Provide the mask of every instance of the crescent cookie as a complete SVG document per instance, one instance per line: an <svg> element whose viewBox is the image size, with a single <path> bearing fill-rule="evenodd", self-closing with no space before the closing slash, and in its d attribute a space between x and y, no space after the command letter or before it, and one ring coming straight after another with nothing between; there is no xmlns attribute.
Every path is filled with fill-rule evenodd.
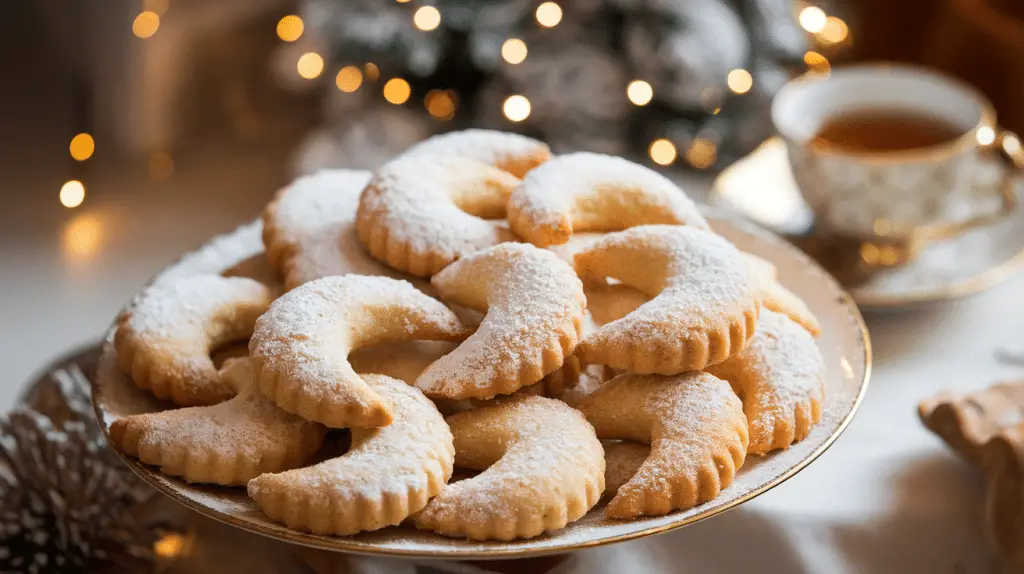
<svg viewBox="0 0 1024 574"><path fill-rule="evenodd" d="M571 267L550 252L528 244L506 243L474 253L453 263L432 278L431 282L443 300L486 313L477 330L457 348L429 366L417 379L416 385L430 397L451 399L486 398L513 392L559 370L581 337L586 303L582 284Z"/></svg>
<svg viewBox="0 0 1024 574"><path fill-rule="evenodd" d="M749 452L763 454L773 450L785 448L805 438L813 425L821 420L825 388L825 367L823 358L813 338L805 329L785 316L768 310L762 310L755 334L744 350L720 364L709 368L708 372L729 382L742 401L748 421L750 438Z"/></svg>
<svg viewBox="0 0 1024 574"><path fill-rule="evenodd" d="M820 333L820 325L818 320L803 300L783 286L777 279L777 269L773 264L757 256L747 253L742 253L748 262L759 293L762 307L785 315L808 330L813 335L817 337Z"/></svg>
<svg viewBox="0 0 1024 574"><path fill-rule="evenodd" d="M587 152L577 152L556 157L530 172L513 192L508 203L508 218L512 232L540 247L565 243L575 233L586 231L617 231L642 224L684 224L707 229L708 224L687 195L667 178L648 168L619 157Z"/></svg>
<svg viewBox="0 0 1024 574"><path fill-rule="evenodd" d="M604 489L604 457L602 448L591 426L578 411L557 400L534 396L516 396L481 408L452 415L446 419L454 435L457 466L484 471L477 476L449 484L415 518L415 526L445 535L480 540L528 538L561 528L585 515L598 501Z"/></svg>
<svg viewBox="0 0 1024 574"><path fill-rule="evenodd" d="M399 524L407 517L423 508L429 499L441 491L453 472L454 448L452 434L439 412L421 392L399 380L381 375L371 374L364 377L367 385L387 403L395 418L389 426L376 429L351 429L352 446L344 455L308 467L275 474L264 474L248 482L248 494L268 517L291 528L321 534L348 535Z"/></svg>
<svg viewBox="0 0 1024 574"><path fill-rule="evenodd" d="M575 352L583 362L601 364L630 372L668 374L699 370L722 361L739 351L753 334L759 309L759 301L748 265L734 246L718 235L689 226L652 225L636 227L603 237L575 255L575 267L580 276L603 278L611 277L653 298L624 316L605 324L585 337Z"/></svg>
<svg viewBox="0 0 1024 574"><path fill-rule="evenodd" d="M606 508L606 516L613 518L634 518L645 515L661 515L677 509L687 509L712 499L730 484L744 461L748 442L747 424L740 401L726 382L706 373L695 372L672 376L626 374L617 376L597 389L579 407L593 425L599 438L631 440L650 444L650 454L632 477L618 491Z"/></svg>
<svg viewBox="0 0 1024 574"><path fill-rule="evenodd" d="M235 395L235 389L219 377L210 355L213 350L228 343L247 340L251 334L256 320L267 308L273 298L271 290L263 284L249 278L225 277L210 274L192 276L147 288L120 318L114 341L121 370L129 374L136 385L149 390L158 398L170 401L179 406L212 405L223 401Z"/></svg>
<svg viewBox="0 0 1024 574"><path fill-rule="evenodd" d="M284 410L310 420L336 428L385 426L393 420L389 408L353 369L347 357L352 350L378 343L408 339L457 340L465 336L464 328L454 313L438 301L420 292L408 282L382 277L346 275L319 279L306 283L277 299L257 322L250 344L250 354L255 359L262 392Z"/></svg>
<svg viewBox="0 0 1024 574"><path fill-rule="evenodd" d="M279 192L263 211L263 239L269 263L284 280L285 286L289 290L309 281L322 277L352 273L366 275L386 275L398 277L398 273L376 261L365 252L356 235L355 220L360 194L371 178L370 171L338 170L323 170L313 175L299 178Z"/></svg>
<svg viewBox="0 0 1024 574"><path fill-rule="evenodd" d="M517 176L483 160L497 161L497 165L520 164L509 158L518 158L519 139L506 151L484 147L474 155L458 155L475 141L474 134L462 135L452 134L439 141L428 140L410 152L393 159L378 170L361 195L356 222L357 236L373 257L398 270L427 278L457 259L478 250L516 238L494 220L505 216L508 197L521 180Z"/></svg>
<svg viewBox="0 0 1024 574"><path fill-rule="evenodd" d="M409 148L403 155L425 154L438 155L450 155L470 158L491 165L520 178L539 165L549 160L551 156L550 148L543 142L514 133L481 129L468 129L433 136Z"/></svg>
<svg viewBox="0 0 1024 574"><path fill-rule="evenodd" d="M193 407L131 416L114 421L110 428L111 442L124 452L147 464L158 466L164 474L183 477L187 482L226 485L244 485L251 479L266 472L277 472L297 467L306 462L322 445L326 432L324 427L283 411L259 393L250 358L227 359L220 372L221 378L238 388L238 395L217 405Z"/></svg>

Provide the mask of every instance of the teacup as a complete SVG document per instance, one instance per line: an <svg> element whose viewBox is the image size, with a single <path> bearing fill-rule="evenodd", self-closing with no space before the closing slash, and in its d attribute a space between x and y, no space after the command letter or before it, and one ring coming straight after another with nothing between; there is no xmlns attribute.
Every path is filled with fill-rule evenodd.
<svg viewBox="0 0 1024 574"><path fill-rule="evenodd" d="M817 226L829 234L883 245L888 251L881 264L898 264L910 258L927 242L952 237L976 227L991 224L1016 209L1012 178L1024 164L1019 138L998 128L993 107L980 92L959 81L917 66L870 64L832 69L830 76L810 75L793 80L777 93L771 111L775 128L786 143L794 178L815 214ZM924 147L905 149L850 149L822 146L816 139L824 126L853 114L874 112L932 118L950 127L950 138Z"/></svg>

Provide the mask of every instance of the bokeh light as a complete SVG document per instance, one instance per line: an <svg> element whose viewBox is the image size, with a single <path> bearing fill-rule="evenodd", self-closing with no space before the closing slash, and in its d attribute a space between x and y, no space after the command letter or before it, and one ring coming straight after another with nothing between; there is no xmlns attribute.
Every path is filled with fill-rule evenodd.
<svg viewBox="0 0 1024 574"><path fill-rule="evenodd" d="M814 72L826 75L830 73L831 66L827 58L818 52L809 51L805 53L804 60L805 64Z"/></svg>
<svg viewBox="0 0 1024 574"><path fill-rule="evenodd" d="M627 87L627 97L632 103L638 106L643 106L649 103L653 97L653 88L648 82L641 80L632 80Z"/></svg>
<svg viewBox="0 0 1024 574"><path fill-rule="evenodd" d="M505 100L503 106L503 113L508 119L514 122L520 122L528 118L531 112L531 103L525 96L519 95L512 95Z"/></svg>
<svg viewBox="0 0 1024 574"><path fill-rule="evenodd" d="M97 253L103 241L103 224L97 216L91 213L81 213L69 221L62 234L62 244L68 259L75 261L81 261L89 259Z"/></svg>
<svg viewBox="0 0 1024 574"><path fill-rule="evenodd" d="M558 25L562 19L563 13L561 7L555 2L548 1L543 3L538 6L535 12L535 17L538 23L542 26L550 28Z"/></svg>
<svg viewBox="0 0 1024 574"><path fill-rule="evenodd" d="M528 50L526 43L522 40L517 38L510 38L504 42L501 49L501 53L504 60L511 64L518 64L522 62L527 58Z"/></svg>
<svg viewBox="0 0 1024 574"><path fill-rule="evenodd" d="M435 118L444 121L452 119L455 114L457 103L452 91L433 89L428 92L424 99L424 105L430 115Z"/></svg>
<svg viewBox="0 0 1024 574"><path fill-rule="evenodd" d="M93 137L87 133L79 133L71 140L69 148L70 153L73 158L78 161L83 161L87 160L93 155L95 148L95 143Z"/></svg>
<svg viewBox="0 0 1024 574"><path fill-rule="evenodd" d="M686 152L686 160L693 166L699 169L705 169L714 165L717 160L717 147L714 142L704 138L696 138Z"/></svg>
<svg viewBox="0 0 1024 574"><path fill-rule="evenodd" d="M752 75L747 70L740 68L730 71L727 77L727 84L731 91L737 94L742 94L746 93L752 88L753 82Z"/></svg>
<svg viewBox="0 0 1024 574"><path fill-rule="evenodd" d="M70 180L63 184L59 193L59 199L62 205L68 208L74 208L79 206L83 203L86 193L84 185L81 181L75 180Z"/></svg>
<svg viewBox="0 0 1024 574"><path fill-rule="evenodd" d="M827 21L827 16L822 9L814 6L809 6L800 11L798 20L802 28L808 32L813 33L821 32L825 28Z"/></svg>
<svg viewBox="0 0 1024 574"><path fill-rule="evenodd" d="M363 74L358 66L350 65L340 69L336 76L336 85L339 90L343 92L350 93L359 89L363 81Z"/></svg>
<svg viewBox="0 0 1024 574"><path fill-rule="evenodd" d="M301 38L304 32L304 23L300 16L294 15L288 15L281 18L278 22L276 28L277 35L282 41L289 42L293 42Z"/></svg>
<svg viewBox="0 0 1024 574"><path fill-rule="evenodd" d="M414 14L413 21L415 26L421 30L426 31L430 31L435 29L441 24L441 15L437 8L428 5L420 7Z"/></svg>
<svg viewBox="0 0 1024 574"><path fill-rule="evenodd" d="M379 79L380 75L379 67L375 64L371 62L367 62L364 66L364 73L367 80L374 82Z"/></svg>
<svg viewBox="0 0 1024 574"><path fill-rule="evenodd" d="M132 24L132 31L135 36L139 38L144 39L151 37L158 31L160 24L160 17L156 12L150 11L144 11L137 15Z"/></svg>
<svg viewBox="0 0 1024 574"><path fill-rule="evenodd" d="M667 166L674 162L677 156L676 146L669 140L664 138L660 138L652 142L649 148L649 155L654 162L660 165Z"/></svg>
<svg viewBox="0 0 1024 574"><path fill-rule="evenodd" d="M824 42L832 44L837 44L846 40L849 35L849 29L846 23L840 18L833 16L829 16L823 28L818 35Z"/></svg>
<svg viewBox="0 0 1024 574"><path fill-rule="evenodd" d="M396 77L391 79L386 82L383 88L383 95L388 102L398 105L405 103L409 98L411 94L411 89L409 83L404 79Z"/></svg>
<svg viewBox="0 0 1024 574"><path fill-rule="evenodd" d="M301 55L297 63L297 71L302 78L309 79L315 79L322 73L324 66L324 60L320 55L314 52L308 52Z"/></svg>

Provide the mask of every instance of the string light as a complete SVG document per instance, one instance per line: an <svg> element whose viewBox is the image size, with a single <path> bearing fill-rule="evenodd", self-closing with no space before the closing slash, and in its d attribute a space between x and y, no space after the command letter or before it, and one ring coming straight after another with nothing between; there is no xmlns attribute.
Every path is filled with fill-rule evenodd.
<svg viewBox="0 0 1024 574"><path fill-rule="evenodd" d="M76 161L83 161L87 160L93 155L95 148L95 143L93 137L87 133L78 133L71 141L69 147L70 154Z"/></svg>
<svg viewBox="0 0 1024 574"><path fill-rule="evenodd" d="M150 177L155 180L167 179L172 175L175 167L175 163L173 158L169 153L161 151L153 153L149 158L147 164L148 172Z"/></svg>
<svg viewBox="0 0 1024 574"><path fill-rule="evenodd" d="M293 42L301 38L304 32L304 23L301 17L294 15L286 15L278 21L276 29L277 36L283 41L288 42Z"/></svg>
<svg viewBox="0 0 1024 574"><path fill-rule="evenodd" d="M430 31L435 29L441 24L441 16L437 8L428 5L420 7L414 14L413 21L415 26L421 30L426 31Z"/></svg>
<svg viewBox="0 0 1024 574"><path fill-rule="evenodd" d="M740 68L730 71L727 77L727 84L731 91L737 94L742 94L746 93L752 88L753 82L752 76L747 70Z"/></svg>
<svg viewBox="0 0 1024 574"><path fill-rule="evenodd" d="M849 30L847 24L840 18L833 16L829 16L823 28L819 34L820 38L826 43L835 44L840 43L846 40L849 34Z"/></svg>
<svg viewBox="0 0 1024 574"><path fill-rule="evenodd" d="M528 52L527 45L523 40L516 38L510 38L504 42L501 49L501 53L504 60L511 64L518 64L522 62L526 59Z"/></svg>
<svg viewBox="0 0 1024 574"><path fill-rule="evenodd" d="M822 54L812 51L805 52L804 60L805 64L814 72L829 75L831 67L829 61Z"/></svg>
<svg viewBox="0 0 1024 574"><path fill-rule="evenodd" d="M160 27L160 17L156 12L150 11L144 11L137 15L132 24L132 31L135 36L141 39L146 39L154 35Z"/></svg>
<svg viewBox="0 0 1024 574"><path fill-rule="evenodd" d="M527 98L521 95L512 95L505 100L503 106L503 113L508 119L514 122L520 122L528 118L531 112L531 103Z"/></svg>
<svg viewBox="0 0 1024 574"><path fill-rule="evenodd" d="M704 169L713 165L717 160L717 147L714 142L704 138L696 138L686 152L686 159L690 164L699 169Z"/></svg>
<svg viewBox="0 0 1024 574"><path fill-rule="evenodd" d="M411 89L409 83L404 79L396 77L391 79L386 82L383 88L383 94L386 100L391 103L397 105L405 103L409 98L411 94Z"/></svg>
<svg viewBox="0 0 1024 574"><path fill-rule="evenodd" d="M424 101L425 107L430 115L435 118L444 121L450 120L454 117L456 108L456 102L451 91L434 89L429 91L426 95Z"/></svg>
<svg viewBox="0 0 1024 574"><path fill-rule="evenodd" d="M349 65L340 69L336 76L336 85L339 90L343 92L350 93L356 91L361 86L363 79L363 74L358 66Z"/></svg>
<svg viewBox="0 0 1024 574"><path fill-rule="evenodd" d="M556 2L548 1L539 5L535 12L535 17L537 21L541 26L550 28L558 25L562 18L563 12L560 6Z"/></svg>
<svg viewBox="0 0 1024 574"><path fill-rule="evenodd" d="M643 106L649 103L653 97L653 88L648 82L641 80L632 80L627 87L627 97L634 105Z"/></svg>
<svg viewBox="0 0 1024 574"><path fill-rule="evenodd" d="M675 146L669 139L661 138L652 142L649 148L649 155L654 162L660 165L667 166L674 162L677 156L677 151Z"/></svg>
<svg viewBox="0 0 1024 574"><path fill-rule="evenodd" d="M822 31L826 25L827 21L827 15L822 9L814 6L808 6L801 11L798 19L801 26L808 32L813 33L817 33Z"/></svg>
<svg viewBox="0 0 1024 574"><path fill-rule="evenodd" d="M311 80L316 78L322 73L324 66L324 60L320 55L314 52L308 52L301 55L297 63L297 71L302 78Z"/></svg>
<svg viewBox="0 0 1024 574"><path fill-rule="evenodd" d="M369 62L364 65L364 73L368 81L377 81L380 76L380 72L378 66L371 62Z"/></svg>
<svg viewBox="0 0 1024 574"><path fill-rule="evenodd" d="M980 126L976 132L976 138L979 144L986 146L992 144L995 140L995 131L990 126Z"/></svg>
<svg viewBox="0 0 1024 574"><path fill-rule="evenodd" d="M83 203L85 196L85 188L81 181L75 180L70 180L63 184L60 190L59 197L60 202L64 207L71 208L77 207Z"/></svg>

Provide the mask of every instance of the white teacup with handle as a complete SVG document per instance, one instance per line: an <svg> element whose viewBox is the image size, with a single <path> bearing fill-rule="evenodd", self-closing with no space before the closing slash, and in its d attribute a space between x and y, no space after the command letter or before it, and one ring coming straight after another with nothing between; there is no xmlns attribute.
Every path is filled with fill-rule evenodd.
<svg viewBox="0 0 1024 574"><path fill-rule="evenodd" d="M775 128L786 143L794 178L815 214L817 225L826 232L858 241L885 244L888 255L881 263L890 265L905 262L930 241L952 237L976 227L989 225L1010 214L1016 207L1012 180L1024 167L1024 157L1018 137L997 127L993 106L980 92L957 80L920 67L891 64L872 64L833 69L829 76L809 75L793 80L776 95L771 112ZM887 116L929 117L952 128L950 139L916 149L845 149L816 145L815 138L830 121L863 113L883 113Z"/></svg>

